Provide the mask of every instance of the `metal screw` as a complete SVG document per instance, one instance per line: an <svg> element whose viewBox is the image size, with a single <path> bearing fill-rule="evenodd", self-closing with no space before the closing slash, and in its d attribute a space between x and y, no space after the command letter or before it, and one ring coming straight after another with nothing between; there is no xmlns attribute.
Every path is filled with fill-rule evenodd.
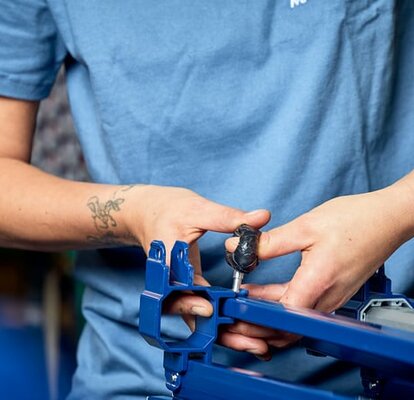
<svg viewBox="0 0 414 400"><path fill-rule="evenodd" d="M244 277L244 273L240 272L241 271L234 270L233 275L233 277L232 290L237 293L240 291L240 287Z"/></svg>

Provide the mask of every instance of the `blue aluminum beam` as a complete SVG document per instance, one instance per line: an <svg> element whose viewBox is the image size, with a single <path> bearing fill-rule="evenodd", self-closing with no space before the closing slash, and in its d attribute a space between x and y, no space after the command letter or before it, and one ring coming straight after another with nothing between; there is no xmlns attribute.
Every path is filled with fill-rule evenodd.
<svg viewBox="0 0 414 400"><path fill-rule="evenodd" d="M263 326L293 333L306 337L306 345L312 349L337 358L357 363L364 366L373 368L394 376L399 376L406 379L414 380L414 337L413 333L377 325L364 323L337 316L326 314L313 310L285 306L279 303L245 298L232 298L224 300L222 308L223 315L229 317Z"/></svg>
<svg viewBox="0 0 414 400"><path fill-rule="evenodd" d="M231 399L244 400L260 399L261 400L317 400L349 400L355 398L338 395L324 390L310 388L310 387L267 378L260 374L249 371L228 368L213 364L208 364L194 360L188 361L188 368L186 372L181 378L181 386L179 391L174 394L174 399L181 400L227 400Z"/></svg>

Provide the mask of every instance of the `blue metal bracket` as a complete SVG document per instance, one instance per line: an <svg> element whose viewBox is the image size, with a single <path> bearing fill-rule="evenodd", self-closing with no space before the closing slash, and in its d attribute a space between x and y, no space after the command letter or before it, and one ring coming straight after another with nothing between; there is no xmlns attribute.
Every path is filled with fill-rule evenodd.
<svg viewBox="0 0 414 400"><path fill-rule="evenodd" d="M382 307L391 308L396 312L403 309L413 309L413 302L405 296L400 294L395 294L392 292L391 281L386 275L384 265L376 271L376 272L359 290L343 307L335 312L335 314L349 317L361 321L370 321L369 313L375 309L380 312ZM390 380L382 372L375 368L369 368L365 367L361 369L361 378L365 391L365 395L375 398L382 396L388 391L387 387ZM404 385L396 389L402 394ZM398 314L405 316L404 312ZM414 328L410 326L411 332ZM394 318L397 316L394 312ZM394 387L398 385L395 382Z"/></svg>
<svg viewBox="0 0 414 400"><path fill-rule="evenodd" d="M367 309L373 304L380 302L385 302L397 304L405 308L414 308L411 300L405 296L400 294L393 294L391 286L391 281L385 274L385 269L383 265L359 290L342 308L336 311L336 314L345 316L359 320L364 321Z"/></svg>
<svg viewBox="0 0 414 400"><path fill-rule="evenodd" d="M215 287L207 287L193 284L194 274L193 268L189 261L187 244L179 241L176 242L171 253L171 267L166 266L166 255L164 243L155 240L151 245L146 267L146 288L141 297L140 332L147 342L164 350L164 365L168 388L174 392L180 385L180 374L187 369L187 364L190 356L200 358L206 363L211 363L212 347L216 339L219 325L233 323L234 319L220 315L221 300L229 298L233 298L237 295L231 290ZM163 305L170 295L179 291L189 291L196 292L210 301L213 307L213 315L209 318L196 317L196 330L186 339L180 342L167 341L163 338L161 330L161 320ZM241 291L238 296L247 296L247 291Z"/></svg>
<svg viewBox="0 0 414 400"><path fill-rule="evenodd" d="M166 266L166 252L162 242L154 241L151 246L147 263L145 291L141 296L140 332L150 344L164 349L164 364L167 387L173 392L176 399L226 399L230 398L251 399L255 394L264 399L300 399L304 398L325 399L344 399L343 396L305 386L295 385L253 374L227 370L212 363L213 345L217 337L219 326L240 320L305 336L306 346L319 353L354 362L364 368L362 377L368 386L374 387L380 376L382 381L369 393L375 396L396 387L402 393L414 393L414 334L393 328L364 323L357 320L300 308L288 307L278 303L249 299L247 290L236 294L230 289L193 285L194 272L188 257L188 244L177 241L171 253L171 267ZM196 292L210 301L213 307L213 315L208 318L197 318L195 331L186 339L176 342L164 339L161 330L161 321L164 301L181 290ZM372 285L385 296L394 296L390 291L390 285L381 271ZM369 292L365 292L366 299L371 299ZM271 396L264 395L271 389ZM201 382L208 385L200 388Z"/></svg>

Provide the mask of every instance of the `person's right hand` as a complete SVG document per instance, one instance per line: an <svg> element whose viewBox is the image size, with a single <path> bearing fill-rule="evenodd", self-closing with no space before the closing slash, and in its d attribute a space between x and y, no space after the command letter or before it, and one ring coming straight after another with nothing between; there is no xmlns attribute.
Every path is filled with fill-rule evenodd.
<svg viewBox="0 0 414 400"><path fill-rule="evenodd" d="M387 188L367 193L337 197L326 202L282 226L277 227L261 234L258 252L261 259L270 259L300 250L302 256L300 265L289 282L281 283L269 283L265 285L245 285L251 297L280 302L289 306L309 308L324 312L331 313L346 303L398 247L414 236L413 202L414 198L414 172ZM269 333L267 343L272 346L281 347L293 343L299 336L274 331ZM238 238L231 238L226 241L228 251L234 251L237 245ZM252 334L249 330L245 330L246 335Z"/></svg>

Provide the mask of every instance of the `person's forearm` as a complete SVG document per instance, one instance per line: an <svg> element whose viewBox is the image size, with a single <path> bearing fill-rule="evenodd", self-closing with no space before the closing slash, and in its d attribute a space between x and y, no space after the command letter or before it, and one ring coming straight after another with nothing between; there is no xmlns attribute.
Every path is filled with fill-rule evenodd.
<svg viewBox="0 0 414 400"><path fill-rule="evenodd" d="M45 173L21 161L4 158L0 160L0 185L3 193L0 197L0 246L48 251L53 250L105 247L119 245L138 244L137 238L130 232L125 223L125 213L131 192L135 192L142 187L120 186L78 182L61 179Z"/></svg>

